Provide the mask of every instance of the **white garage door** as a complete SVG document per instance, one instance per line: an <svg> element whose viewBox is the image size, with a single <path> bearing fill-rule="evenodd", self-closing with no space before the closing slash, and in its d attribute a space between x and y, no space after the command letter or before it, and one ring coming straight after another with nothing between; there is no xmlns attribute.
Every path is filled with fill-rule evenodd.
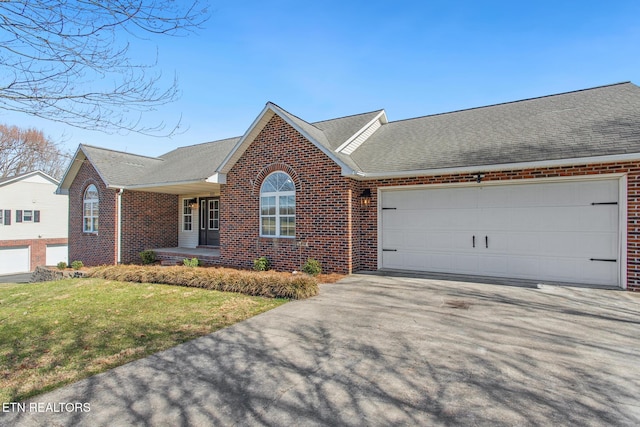
<svg viewBox="0 0 640 427"><path fill-rule="evenodd" d="M393 190L381 191L381 268L465 274L619 286L619 230L618 179L592 181L506 185L481 185L469 187Z"/></svg>
<svg viewBox="0 0 640 427"><path fill-rule="evenodd" d="M0 274L9 274L29 272L30 270L30 251L28 246L25 247L0 248Z"/></svg>
<svg viewBox="0 0 640 427"><path fill-rule="evenodd" d="M63 261L68 264L68 245L47 245L46 250L46 266L56 266L59 262Z"/></svg>

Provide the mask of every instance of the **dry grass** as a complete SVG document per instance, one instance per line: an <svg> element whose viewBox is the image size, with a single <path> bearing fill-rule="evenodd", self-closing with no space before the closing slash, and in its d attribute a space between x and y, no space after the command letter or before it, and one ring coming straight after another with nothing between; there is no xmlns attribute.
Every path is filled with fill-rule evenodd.
<svg viewBox="0 0 640 427"><path fill-rule="evenodd" d="M320 283L335 283L340 280L346 277L346 275L334 273L331 273L327 274L323 273L316 276L317 281Z"/></svg>
<svg viewBox="0 0 640 427"><path fill-rule="evenodd" d="M318 285L316 279L308 275L283 273L272 271L259 272L238 270L226 268L197 268L180 266L170 267L128 265L98 267L93 270L91 277L130 282L159 283L231 292L237 292L248 295L275 298L304 299L318 294Z"/></svg>
<svg viewBox="0 0 640 427"><path fill-rule="evenodd" d="M196 338L283 304L285 299L266 298L149 283L133 284L90 278L28 284L0 284L0 402L18 401Z"/></svg>

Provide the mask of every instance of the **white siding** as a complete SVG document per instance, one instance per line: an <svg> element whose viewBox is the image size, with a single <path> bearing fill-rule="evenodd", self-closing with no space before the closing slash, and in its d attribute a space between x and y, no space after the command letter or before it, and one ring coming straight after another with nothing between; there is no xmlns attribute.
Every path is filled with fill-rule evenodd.
<svg viewBox="0 0 640 427"><path fill-rule="evenodd" d="M39 175L34 175L0 186L0 209L5 210L11 210L11 225L0 224L0 240L12 240L42 238L68 238L68 196L55 194L58 185ZM40 210L40 222L16 222L16 210Z"/></svg>
<svg viewBox="0 0 640 427"><path fill-rule="evenodd" d="M199 241L199 209L193 209L192 230L188 231L183 231L183 204L185 199L197 198L197 196L190 195L188 196L181 196L179 200L178 213L179 223L178 242L178 246L184 248L196 248Z"/></svg>

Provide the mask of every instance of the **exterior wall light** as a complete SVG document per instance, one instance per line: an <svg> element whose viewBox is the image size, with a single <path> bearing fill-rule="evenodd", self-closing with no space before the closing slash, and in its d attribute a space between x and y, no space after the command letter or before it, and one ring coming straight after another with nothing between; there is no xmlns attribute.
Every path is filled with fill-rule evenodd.
<svg viewBox="0 0 640 427"><path fill-rule="evenodd" d="M189 202L189 206L192 210L196 210L198 207L197 199L192 199L190 203Z"/></svg>
<svg viewBox="0 0 640 427"><path fill-rule="evenodd" d="M365 207L370 205L371 201L371 190L367 188L363 190L360 196L360 200L361 206Z"/></svg>

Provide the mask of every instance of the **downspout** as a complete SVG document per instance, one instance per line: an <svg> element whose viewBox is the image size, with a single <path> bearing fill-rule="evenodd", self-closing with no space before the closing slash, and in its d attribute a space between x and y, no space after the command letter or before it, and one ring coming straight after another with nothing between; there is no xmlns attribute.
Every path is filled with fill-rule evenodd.
<svg viewBox="0 0 640 427"><path fill-rule="evenodd" d="M116 233L116 257L117 257L116 261L118 265L121 264L121 256L122 234L122 195L125 189L121 188L117 194L117 210Z"/></svg>

